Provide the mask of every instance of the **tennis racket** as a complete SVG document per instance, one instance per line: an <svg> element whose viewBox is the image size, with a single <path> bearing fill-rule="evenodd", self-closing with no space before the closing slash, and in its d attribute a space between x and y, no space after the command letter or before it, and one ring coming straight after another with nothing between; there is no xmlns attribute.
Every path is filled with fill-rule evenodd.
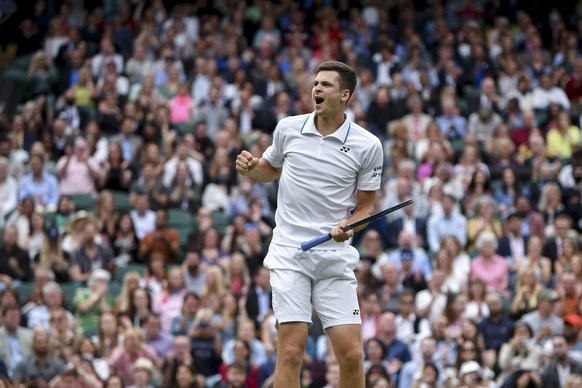
<svg viewBox="0 0 582 388"><path fill-rule="evenodd" d="M409 205L413 203L412 198L387 209L383 210L363 219L348 225L343 228L344 231L348 231L356 228L362 225L364 225L372 221L380 218L384 216ZM308 241L302 243L300 248L304 251L307 251L316 246L328 241L333 238L330 233L327 233Z"/></svg>

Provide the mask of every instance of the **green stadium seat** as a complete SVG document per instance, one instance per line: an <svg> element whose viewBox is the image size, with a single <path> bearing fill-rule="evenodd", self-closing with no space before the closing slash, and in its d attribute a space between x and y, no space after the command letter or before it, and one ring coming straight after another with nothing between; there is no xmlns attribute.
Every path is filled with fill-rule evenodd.
<svg viewBox="0 0 582 388"><path fill-rule="evenodd" d="M74 194L70 196L77 209L75 210L84 210L88 212L93 212L95 209L95 198L88 194Z"/></svg>
<svg viewBox="0 0 582 388"><path fill-rule="evenodd" d="M186 226L190 228L194 225L194 216L190 213L186 211L179 209L174 208L170 208L168 211L168 226L171 228L177 229L182 226Z"/></svg>
<svg viewBox="0 0 582 388"><path fill-rule="evenodd" d="M35 287L35 283L33 282L24 282L14 288L18 292L19 303L22 305L26 304L28 298L32 293Z"/></svg>
<svg viewBox="0 0 582 388"><path fill-rule="evenodd" d="M224 211L218 210L216 210L212 212L212 223L214 227L216 227L222 237L225 233L227 227L230 223L228 216L226 215Z"/></svg>
<svg viewBox="0 0 582 388"><path fill-rule="evenodd" d="M129 194L127 192L119 191L113 191L112 193L116 210L121 213L129 213L132 209L129 198Z"/></svg>
<svg viewBox="0 0 582 388"><path fill-rule="evenodd" d="M180 124L176 124L175 126L179 134L182 136L189 133L193 133L194 129L194 127L192 123L178 123Z"/></svg>

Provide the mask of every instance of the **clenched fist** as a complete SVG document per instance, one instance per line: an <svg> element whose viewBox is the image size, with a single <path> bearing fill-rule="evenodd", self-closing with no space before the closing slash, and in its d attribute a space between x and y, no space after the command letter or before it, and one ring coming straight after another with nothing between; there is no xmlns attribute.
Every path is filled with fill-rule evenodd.
<svg viewBox="0 0 582 388"><path fill-rule="evenodd" d="M236 164L236 168L239 173L244 176L248 176L252 170L259 162L259 158L253 156L249 151L243 150L237 157Z"/></svg>

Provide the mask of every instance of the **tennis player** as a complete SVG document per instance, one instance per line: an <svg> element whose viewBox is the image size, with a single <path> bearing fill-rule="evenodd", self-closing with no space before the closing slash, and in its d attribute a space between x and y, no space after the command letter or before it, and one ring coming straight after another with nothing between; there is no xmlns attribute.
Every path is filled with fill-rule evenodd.
<svg viewBox="0 0 582 388"><path fill-rule="evenodd" d="M359 259L358 251L348 243L354 231L343 232L342 227L371 215L374 210L375 193L380 187L383 164L383 153L380 140L358 125L347 120L344 111L357 83L356 72L341 62L324 62L317 67L312 92L314 111L310 114L288 117L279 122L274 132L273 143L259 159L244 150L237 156L236 167L239 173L260 182L268 182L280 177L278 200L273 237L264 265L270 270L273 293L272 303L278 326L278 345L274 387L298 387L301 364L307 341L313 306L332 342L340 367L340 387L364 387L363 358L360 311L356 291L357 283L353 271ZM331 233L332 239L306 252L301 250L300 244L325 233Z"/></svg>

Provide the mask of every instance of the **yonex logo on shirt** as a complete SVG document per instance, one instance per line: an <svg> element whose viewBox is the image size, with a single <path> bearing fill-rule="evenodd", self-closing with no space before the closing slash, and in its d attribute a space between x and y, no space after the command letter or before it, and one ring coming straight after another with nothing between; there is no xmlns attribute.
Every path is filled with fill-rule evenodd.
<svg viewBox="0 0 582 388"><path fill-rule="evenodd" d="M350 150L350 148L343 146L345 147L341 147L340 150L341 151L345 153L349 152Z"/></svg>
<svg viewBox="0 0 582 388"><path fill-rule="evenodd" d="M359 314L359 309L355 309L353 312L354 317L355 316L358 316Z"/></svg>

